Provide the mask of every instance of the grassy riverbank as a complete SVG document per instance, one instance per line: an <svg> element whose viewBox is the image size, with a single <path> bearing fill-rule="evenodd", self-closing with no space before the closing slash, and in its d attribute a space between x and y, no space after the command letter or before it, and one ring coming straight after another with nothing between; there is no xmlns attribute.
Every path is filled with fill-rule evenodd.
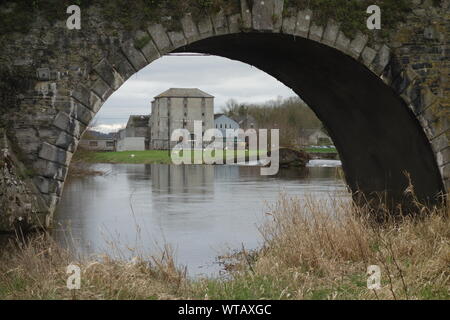
<svg viewBox="0 0 450 320"><path fill-rule="evenodd" d="M139 164L151 164L153 163L168 164L172 163L170 156L167 150L158 150L136 151L110 152L97 152L78 150L74 156L74 162L97 163L116 163ZM231 153L242 158L247 157L250 155L256 155L257 151L230 151L228 152L224 152L224 157ZM305 152L314 153L336 153L336 148L308 148ZM194 151L198 153L202 151ZM263 154L262 150L259 154Z"/></svg>
<svg viewBox="0 0 450 320"><path fill-rule="evenodd" d="M80 150L75 153L74 159L76 162L97 163L113 163L142 164L151 164L153 163L168 164L172 163L170 155L167 150L157 150L135 151L111 152L96 152ZM238 157L242 159L251 155L256 155L258 151L226 151L222 152L224 159L228 156L233 157ZM192 151L192 157L201 155L202 151ZM259 154L263 154L261 150Z"/></svg>
<svg viewBox="0 0 450 320"><path fill-rule="evenodd" d="M400 222L391 222L381 226L375 226L369 222L367 210L357 209L348 202L335 198L328 201L311 199L301 200L282 196L278 203L267 210L271 220L260 228L265 240L261 249L253 252L242 251L223 255L224 267L228 274L228 279L188 279L184 268L177 266L175 258L167 247L160 255L151 257L138 257L132 262L119 261L107 256L88 257L74 261L68 252L60 248L49 239L39 237L24 245L9 246L0 251L0 299L117 299L175 299L179 298L214 299L450 299L450 224L448 208L429 212L424 209L425 219L406 218ZM81 288L73 295L66 287L66 268L71 262L81 266ZM369 265L378 265L381 269L381 290L368 290L366 270ZM330 216L329 204L334 206L335 214Z"/></svg>

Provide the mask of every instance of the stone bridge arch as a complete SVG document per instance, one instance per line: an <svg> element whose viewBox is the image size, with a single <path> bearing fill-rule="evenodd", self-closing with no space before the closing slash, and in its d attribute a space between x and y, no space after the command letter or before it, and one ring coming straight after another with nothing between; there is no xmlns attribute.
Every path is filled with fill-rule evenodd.
<svg viewBox="0 0 450 320"><path fill-rule="evenodd" d="M37 225L48 225L62 192L69 164L82 134L108 97L135 73L163 55L171 52L192 51L215 54L252 64L272 75L290 87L310 105L329 130L341 156L347 182L353 192L359 191L368 196L375 192L387 191L393 201L402 201L404 191L408 184L404 171L409 173L419 199L433 203L449 189L449 112L448 83L442 79L448 71L448 50L445 45L448 28L448 1L444 1L429 14L429 4L417 1L403 24L391 31L390 39L373 38L368 30L349 37L341 28L341 23L332 19L319 19L320 13L309 8L285 8L283 0L241 1L232 9L225 9L200 17L187 13L177 21L178 28L168 28L163 21L175 22L169 16L131 31L118 24L106 25L97 5L83 9L82 30L67 30L64 19L51 26L38 17L33 23L33 28L24 35L16 33L3 36L0 65L6 89L2 101L2 123L3 172L0 176L3 190L1 195L0 230L9 230L18 225L28 228Z"/></svg>

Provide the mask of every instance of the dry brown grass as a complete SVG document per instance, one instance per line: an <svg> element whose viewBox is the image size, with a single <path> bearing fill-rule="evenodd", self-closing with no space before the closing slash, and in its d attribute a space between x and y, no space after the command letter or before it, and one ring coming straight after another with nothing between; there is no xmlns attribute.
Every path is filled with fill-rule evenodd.
<svg viewBox="0 0 450 320"><path fill-rule="evenodd" d="M73 260L69 251L61 248L50 238L44 234L29 240L25 243L10 242L0 255L1 262L0 269L0 299L159 299L174 299L182 292L186 290L186 272L184 268L177 268L169 247L163 248L161 254L144 259L143 257L136 257L130 262L114 260L107 256L92 257ZM66 268L71 264L75 264L81 268L81 289L73 291L67 290L66 283L70 274L66 274Z"/></svg>
<svg viewBox="0 0 450 320"><path fill-rule="evenodd" d="M425 210L426 216L420 219L410 217L378 225L370 221L367 209L354 207L350 201L339 197L331 197L326 200L309 197L300 199L282 195L279 201L271 207L268 213L270 220L260 228L265 240L262 249L250 252L244 249L231 256L233 265L228 264L229 273L227 279L188 279L185 269L177 266L169 248L165 247L157 257L137 258L132 262L116 261L107 256L73 261L69 252L60 248L49 237L41 236L20 245L11 245L0 252L0 299L176 299L180 298L219 299L449 299L450 277L450 221L448 208ZM76 263L82 269L82 286L75 296L66 288L66 267L71 263ZM367 269L368 265L377 265L381 268L382 288L376 291L367 289Z"/></svg>
<svg viewBox="0 0 450 320"><path fill-rule="evenodd" d="M271 210L272 221L263 226L261 230L265 238L264 248L260 250L250 270L248 259L242 259L241 265L246 273L265 277L283 279L287 285L283 290L287 298L301 299L308 298L344 299L422 299L449 298L450 280L450 222L448 209L424 210L427 216L421 219L411 217L378 225L374 224L370 218L368 209L356 207L349 201L336 199L320 200L312 198L300 199L283 196ZM368 265L379 265L382 273L382 289L375 291L367 290L367 269Z"/></svg>

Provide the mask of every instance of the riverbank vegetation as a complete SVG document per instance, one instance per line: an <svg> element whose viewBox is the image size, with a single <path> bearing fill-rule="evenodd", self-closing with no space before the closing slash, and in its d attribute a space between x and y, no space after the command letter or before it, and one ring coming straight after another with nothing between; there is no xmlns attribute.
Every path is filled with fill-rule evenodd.
<svg viewBox="0 0 450 320"><path fill-rule="evenodd" d="M135 151L111 152L97 152L82 150L78 150L75 154L73 159L74 163L111 163L116 164L120 163L135 164L151 164L155 163L164 164L172 164L171 158L167 150L157 150ZM249 150L245 151L225 151L223 154L225 160L227 154L234 153L234 158L244 159L244 157L254 156L259 152L255 150ZM311 148L312 152L336 152L335 148L331 148L327 151L329 149ZM193 151L193 153L200 153L203 151ZM263 150L258 153L263 155Z"/></svg>
<svg viewBox="0 0 450 320"><path fill-rule="evenodd" d="M222 255L222 260L226 274L225 278L192 279L187 276L185 268L177 265L176 259L167 245L160 254L150 257L138 256L130 261L115 259L106 255L76 259L66 250L59 247L49 237L41 235L26 242L12 243L2 247L0 254L0 299L176 299L180 298L211 299L450 299L450 230L449 209L422 209L422 218L406 218L381 225L374 225L370 216L373 211L352 205L351 201L332 196L326 201L309 197L300 199L282 195L279 201L267 210L269 221L260 228L265 241L259 250L253 251L242 250ZM66 269L71 262L81 267L81 289L71 293L66 287L67 276ZM367 268L371 264L381 268L381 290L367 290Z"/></svg>
<svg viewBox="0 0 450 320"><path fill-rule="evenodd" d="M322 123L311 109L298 97L291 97L286 99L271 100L264 103L240 103L232 99L227 102L223 110L226 115L235 118L249 116L253 117L259 128L272 129L280 129L280 145L286 147L293 147L308 144L307 137L303 131L314 130L322 130L326 131Z"/></svg>

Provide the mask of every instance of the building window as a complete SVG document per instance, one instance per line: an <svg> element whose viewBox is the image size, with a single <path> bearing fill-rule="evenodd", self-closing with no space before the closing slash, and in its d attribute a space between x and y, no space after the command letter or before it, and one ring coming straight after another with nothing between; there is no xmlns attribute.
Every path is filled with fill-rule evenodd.
<svg viewBox="0 0 450 320"><path fill-rule="evenodd" d="M112 141L107 141L106 144L107 147L114 147L114 142Z"/></svg>
<svg viewBox="0 0 450 320"><path fill-rule="evenodd" d="M98 142L96 141L89 141L89 146L93 147L97 147L98 146Z"/></svg>
<svg viewBox="0 0 450 320"><path fill-rule="evenodd" d="M203 113L202 111L202 117L206 116L205 115L204 111Z"/></svg>
<svg viewBox="0 0 450 320"><path fill-rule="evenodd" d="M187 112L186 113L185 111L184 116L187 117Z"/></svg>
<svg viewBox="0 0 450 320"><path fill-rule="evenodd" d="M184 108L187 108L188 104L188 99L186 98L183 99Z"/></svg>
<svg viewBox="0 0 450 320"><path fill-rule="evenodd" d="M222 129L222 124L220 124L220 128Z"/></svg>

